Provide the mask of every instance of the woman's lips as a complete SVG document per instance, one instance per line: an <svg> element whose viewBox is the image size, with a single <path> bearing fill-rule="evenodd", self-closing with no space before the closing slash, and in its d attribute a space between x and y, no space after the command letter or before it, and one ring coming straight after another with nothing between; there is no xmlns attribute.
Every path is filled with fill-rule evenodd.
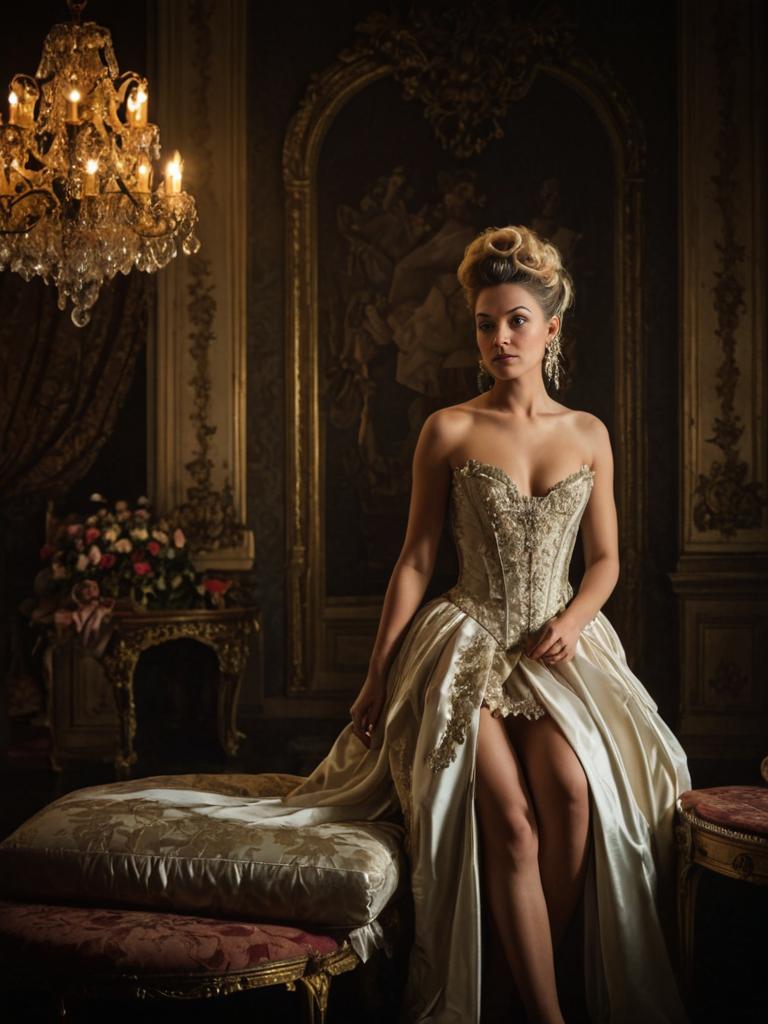
<svg viewBox="0 0 768 1024"><path fill-rule="evenodd" d="M507 355L494 357L493 361L498 361L502 362L507 361L518 358L518 354L509 354Z"/></svg>

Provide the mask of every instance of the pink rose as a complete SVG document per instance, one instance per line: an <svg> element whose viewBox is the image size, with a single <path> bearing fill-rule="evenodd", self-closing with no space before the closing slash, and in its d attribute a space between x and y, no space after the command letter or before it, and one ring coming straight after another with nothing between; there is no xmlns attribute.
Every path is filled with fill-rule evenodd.
<svg viewBox="0 0 768 1024"><path fill-rule="evenodd" d="M149 563L145 562L140 562L138 561L134 563L134 569L137 575L148 575L151 571L151 567Z"/></svg>
<svg viewBox="0 0 768 1024"><path fill-rule="evenodd" d="M156 541L152 540L147 544L147 548L150 553L151 554L156 557L160 552L160 546Z"/></svg>
<svg viewBox="0 0 768 1024"><path fill-rule="evenodd" d="M180 528L176 528L173 534L173 542L177 548L183 548L186 542L185 536L183 532Z"/></svg>
<svg viewBox="0 0 768 1024"><path fill-rule="evenodd" d="M75 537L82 532L83 528L82 524L75 523L67 525L67 532L70 537Z"/></svg>

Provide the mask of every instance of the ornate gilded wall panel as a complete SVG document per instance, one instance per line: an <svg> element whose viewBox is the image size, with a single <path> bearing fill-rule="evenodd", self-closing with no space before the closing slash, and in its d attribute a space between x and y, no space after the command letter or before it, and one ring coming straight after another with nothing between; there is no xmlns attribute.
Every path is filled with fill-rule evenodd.
<svg viewBox="0 0 768 1024"><path fill-rule="evenodd" d="M354 44L327 70L314 76L288 131L284 150L287 263L286 337L288 641L288 694L346 698L366 665L380 609L380 596L397 553L391 529L376 531L376 516L405 525L410 451L423 419L434 408L466 397L473 354L453 341L466 328L455 294L455 269L467 240L496 217L511 223L524 217L560 245L582 284L583 306L590 310L590 285L603 301L602 318L575 325L586 356L581 379L599 386L595 410L611 424L614 437L623 576L610 610L631 659L642 644L641 589L645 567L646 523L642 326L642 256L643 134L632 106L608 70L576 51L567 19L514 21L502 11L492 26L460 13L436 26L427 12L407 24L376 14L359 26ZM562 182L552 175L551 164L539 171L536 196L525 203L514 200L515 117L523 119L532 89L561 89L558 100L584 103L579 123L593 133L582 152L605 151L605 164L595 163L599 189L608 206L593 217L605 234L574 229L558 207ZM334 129L343 116L347 136L356 107L367 102L354 133L361 182L333 204L326 199L337 184ZM488 201L477 166L485 155L485 166L505 159L510 173L504 202ZM494 88L463 91L453 79L469 60L484 68L473 80ZM328 553L361 543L368 544L357 565L353 556L343 573ZM420 333L419 321L439 307L445 332ZM392 350L391 374L377 374L377 345ZM362 480L364 500L347 512L349 486ZM403 135L381 140L394 109ZM419 176L408 169L408 145L419 145ZM407 385L415 397L404 405L391 380ZM515 60L498 52L500 39L514 40ZM606 279L579 273L579 258L586 269L610 268ZM345 527L344 514L354 523L355 507L365 510L356 532ZM423 119L419 135L408 135L408 117ZM431 351L428 338L445 341L445 351ZM336 303L327 299L336 271ZM346 242L334 247L332 227ZM532 45L519 47L521 32Z"/></svg>
<svg viewBox="0 0 768 1024"><path fill-rule="evenodd" d="M162 511L178 510L194 545L202 552L195 560L199 568L249 569L253 560L253 535L246 525L245 391L246 387L246 164L245 61L247 5L244 0L187 0L183 3L160 0L153 8L155 18L151 40L155 49L157 94L150 97L153 118L163 125L164 158L178 147L184 160L184 177L198 204L201 248L196 255L178 257L157 276L158 298L151 350L151 367L154 450L152 463L153 501Z"/></svg>
<svg viewBox="0 0 768 1024"><path fill-rule="evenodd" d="M764 52L765 12L756 0L732 4L717 0L680 4L680 91L681 431L680 559L672 580L680 602L682 738L692 756L763 756L768 734L768 682L761 653L766 630L768 579L768 457L766 373L765 263L766 252L765 191L766 162Z"/></svg>

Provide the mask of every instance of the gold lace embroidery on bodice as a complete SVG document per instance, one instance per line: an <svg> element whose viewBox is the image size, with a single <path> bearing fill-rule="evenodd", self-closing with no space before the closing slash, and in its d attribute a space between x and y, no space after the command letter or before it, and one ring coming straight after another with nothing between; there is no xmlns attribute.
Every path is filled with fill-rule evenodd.
<svg viewBox="0 0 768 1024"><path fill-rule="evenodd" d="M593 484L594 473L586 463L551 487L543 496L522 496L513 480L499 467L470 459L453 470L449 519L459 558L459 576L455 585L443 595L478 621L505 651L519 647L524 639L565 607L573 594L567 574L581 518Z"/></svg>
<svg viewBox="0 0 768 1024"><path fill-rule="evenodd" d="M579 526L593 483L594 473L586 464L556 483L542 496L522 496L513 480L500 468L471 459L453 470L449 521L459 556L459 579L443 596L484 627L460 650L450 691L447 727L426 761L435 772L455 761L457 745L464 742L472 713L479 702L490 709L495 717L521 714L532 720L547 714L528 686L514 672L525 638L565 607L573 594L567 574Z"/></svg>

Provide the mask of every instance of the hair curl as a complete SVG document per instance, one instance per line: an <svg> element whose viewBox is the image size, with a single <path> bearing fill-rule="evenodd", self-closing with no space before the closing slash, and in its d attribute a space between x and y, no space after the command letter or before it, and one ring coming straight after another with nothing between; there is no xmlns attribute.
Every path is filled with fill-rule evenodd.
<svg viewBox="0 0 768 1024"><path fill-rule="evenodd" d="M506 283L519 283L533 294L547 318L558 315L561 333L564 314L573 303L574 291L572 279L563 265L560 252L555 245L542 239L531 229L523 225L487 228L469 244L457 272L470 312L474 315L478 295L483 288Z"/></svg>

